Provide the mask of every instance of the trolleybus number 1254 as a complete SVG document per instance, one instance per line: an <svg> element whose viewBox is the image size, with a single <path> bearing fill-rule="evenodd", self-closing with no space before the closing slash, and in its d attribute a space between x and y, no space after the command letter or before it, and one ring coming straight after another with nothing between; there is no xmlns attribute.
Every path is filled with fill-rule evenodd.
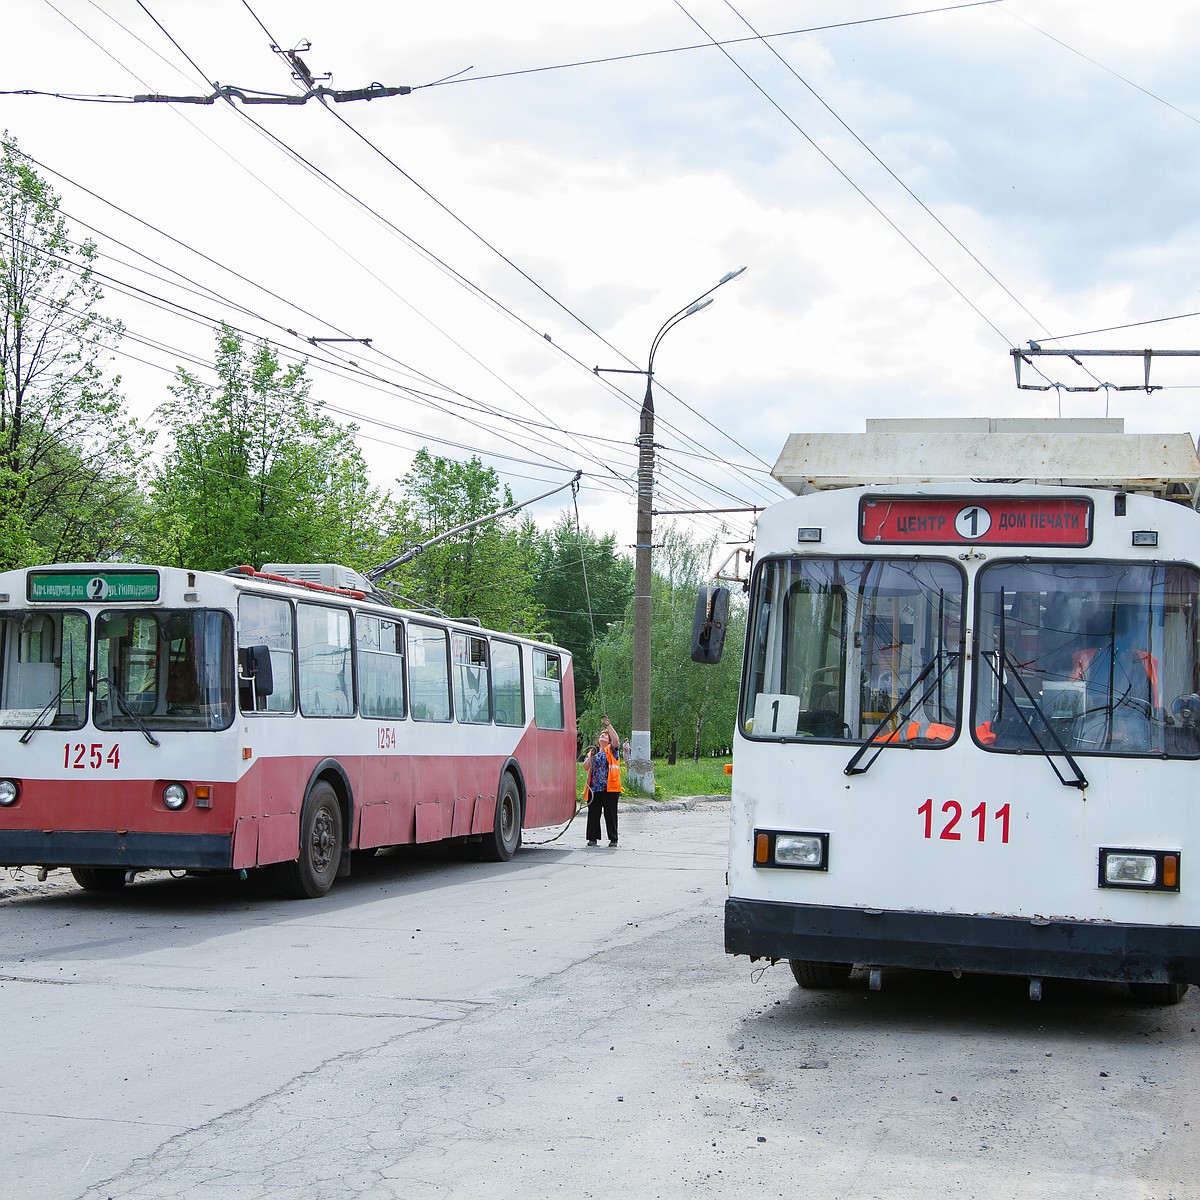
<svg viewBox="0 0 1200 1200"><path fill-rule="evenodd" d="M101 743L65 743L64 748L63 765L64 769L84 770L99 770L106 766L116 770L120 768L120 743L109 746Z"/></svg>

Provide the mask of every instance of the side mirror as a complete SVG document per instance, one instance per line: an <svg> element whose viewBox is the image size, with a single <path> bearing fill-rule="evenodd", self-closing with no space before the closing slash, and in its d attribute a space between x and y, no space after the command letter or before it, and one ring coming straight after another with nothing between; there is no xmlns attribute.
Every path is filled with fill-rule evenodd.
<svg viewBox="0 0 1200 1200"><path fill-rule="evenodd" d="M267 697L273 693L273 675L270 650L265 644L239 648L239 684L246 688L253 684L253 691L250 697L243 697L243 710L250 709L252 705L252 698Z"/></svg>
<svg viewBox="0 0 1200 1200"><path fill-rule="evenodd" d="M721 659L728 622L729 600L729 590L721 587L704 586L699 590L693 625L691 649L691 660L699 663L716 664Z"/></svg>
<svg viewBox="0 0 1200 1200"><path fill-rule="evenodd" d="M250 648L253 666L253 673L256 693L260 696L269 696L274 692L272 662L269 646L258 645Z"/></svg>

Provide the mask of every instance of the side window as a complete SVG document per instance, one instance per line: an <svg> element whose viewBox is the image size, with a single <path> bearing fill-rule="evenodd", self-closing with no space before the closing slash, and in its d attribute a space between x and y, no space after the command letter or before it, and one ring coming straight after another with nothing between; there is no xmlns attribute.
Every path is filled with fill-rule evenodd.
<svg viewBox="0 0 1200 1200"><path fill-rule="evenodd" d="M488 643L484 637L454 632L451 636L457 720L464 723L486 724L491 721L490 701Z"/></svg>
<svg viewBox="0 0 1200 1200"><path fill-rule="evenodd" d="M410 622L408 629L408 648L411 713L414 719L425 721L449 721L451 717L448 641L445 630Z"/></svg>
<svg viewBox="0 0 1200 1200"><path fill-rule="evenodd" d="M491 646L492 679L495 722L500 725L523 726L525 721L524 699L522 681L521 647L513 643L494 641Z"/></svg>
<svg viewBox="0 0 1200 1200"><path fill-rule="evenodd" d="M240 597L238 613L238 645L239 689L242 711L294 712L296 707L294 677L295 647L290 603L284 600L249 594Z"/></svg>
<svg viewBox="0 0 1200 1200"><path fill-rule="evenodd" d="M358 666L359 710L362 716L399 718L405 715L403 626L398 622L386 620L365 614L358 614L356 618Z"/></svg>
<svg viewBox="0 0 1200 1200"><path fill-rule="evenodd" d="M298 658L301 712L307 716L347 716L353 713L350 637L350 613L345 610L300 602L297 606Z"/></svg>
<svg viewBox="0 0 1200 1200"><path fill-rule="evenodd" d="M533 653L534 659L534 717L536 725L541 729L560 730L564 728L564 711L561 674L561 659L559 655L535 649Z"/></svg>

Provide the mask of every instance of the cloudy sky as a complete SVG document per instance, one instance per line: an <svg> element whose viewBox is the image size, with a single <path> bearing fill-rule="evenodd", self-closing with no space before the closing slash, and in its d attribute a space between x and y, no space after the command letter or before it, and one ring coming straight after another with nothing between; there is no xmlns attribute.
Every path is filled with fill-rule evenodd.
<svg viewBox="0 0 1200 1200"><path fill-rule="evenodd" d="M390 487L419 446L460 459L477 453L523 499L585 472L579 503L584 522L633 542L637 421L645 379L591 368L645 368L652 339L665 321L739 265L748 269L664 339L655 360L659 510L743 508L783 495L768 472L790 431L860 429L868 416L1120 415L1132 431L1200 431L1193 412L1200 362L1182 357L1153 363L1154 392L1017 391L1009 348L1036 339L1044 348L1177 349L1200 345L1200 259L1200 25L1184 0L1007 0L942 8L933 0L610 0L600 6L533 0L446 0L437 6L378 0L8 0L0 60L0 120L59 193L73 232L99 244L108 311L128 327L116 368L133 409L150 423L178 364L207 374L218 320L311 360L314 392L339 419L355 422L376 482ZM273 46L296 50L317 82L336 89L407 85L412 94L363 102L291 105L127 103L134 95L206 96L218 86L283 97L303 90ZM1022 379L1075 386L1140 383L1142 360L1038 358ZM749 528L745 513L694 518L697 530L735 540ZM569 501L560 494L534 509L547 522Z"/></svg>

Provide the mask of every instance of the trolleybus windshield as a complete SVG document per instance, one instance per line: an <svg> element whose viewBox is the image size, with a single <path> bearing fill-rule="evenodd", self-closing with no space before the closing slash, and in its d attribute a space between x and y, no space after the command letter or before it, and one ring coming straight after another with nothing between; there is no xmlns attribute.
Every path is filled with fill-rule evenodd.
<svg viewBox="0 0 1200 1200"><path fill-rule="evenodd" d="M924 746L944 746L956 735L961 707L962 617L965 587L962 572L952 562L885 559L767 559L759 569L751 602L751 641L741 711L742 729L750 738L905 741Z"/></svg>
<svg viewBox="0 0 1200 1200"><path fill-rule="evenodd" d="M79 729L86 719L86 686L88 674L88 624L86 616L80 612L43 610L11 614L0 618L0 728L20 728L28 732L36 728Z"/></svg>
<svg viewBox="0 0 1200 1200"><path fill-rule="evenodd" d="M1003 752L1060 744L1071 754L1195 756L1200 753L1198 638L1199 574L1194 567L1173 565L1025 560L987 564L980 572L977 625L978 647L972 726L983 749Z"/></svg>
<svg viewBox="0 0 1200 1200"><path fill-rule="evenodd" d="M94 724L101 730L223 729L233 721L233 635L230 615L219 611L190 609L141 611L105 610L96 617L96 673Z"/></svg>

